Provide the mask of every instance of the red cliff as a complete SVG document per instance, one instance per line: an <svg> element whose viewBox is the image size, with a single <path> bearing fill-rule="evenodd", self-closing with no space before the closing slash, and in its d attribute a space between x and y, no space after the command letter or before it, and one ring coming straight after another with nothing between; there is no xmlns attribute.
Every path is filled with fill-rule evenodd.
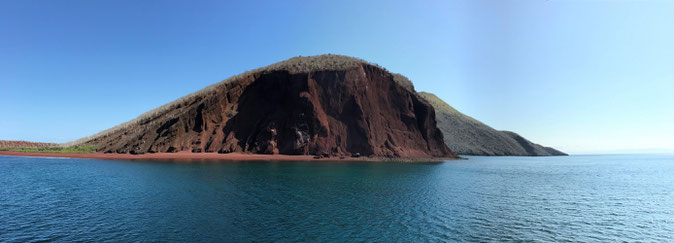
<svg viewBox="0 0 674 243"><path fill-rule="evenodd" d="M385 69L358 59L335 55L323 55L310 57L298 57L233 77L144 114L134 120L77 142L96 145L99 151L107 153L130 153L134 154L183 151L228 153L233 152L268 154L338 156L360 155L372 157L405 158L457 157L444 143L442 133L436 126L435 112L432 106L414 92L394 81L394 76Z"/></svg>

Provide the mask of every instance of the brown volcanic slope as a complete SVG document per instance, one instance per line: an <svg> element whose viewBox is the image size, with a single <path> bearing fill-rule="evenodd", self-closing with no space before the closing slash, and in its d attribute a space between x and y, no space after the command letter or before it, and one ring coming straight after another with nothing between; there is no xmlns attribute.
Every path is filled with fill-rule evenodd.
<svg viewBox="0 0 674 243"><path fill-rule="evenodd" d="M457 157L444 143L441 131L437 128L433 107L413 92L395 82L393 74L377 66L358 59L336 55L323 55L308 57L297 57L233 77L146 113L133 120L90 137L81 139L70 144L90 143L97 146L98 150L107 153L130 153L134 154L183 151L228 153L235 152L271 154L339 156L350 156L357 153L364 156L406 158Z"/></svg>
<svg viewBox="0 0 674 243"><path fill-rule="evenodd" d="M501 156L505 155L512 156L539 156L566 155L566 154L552 148L543 146L533 143L517 134L509 131L498 131L481 122L461 113L443 101L433 94L424 92L420 92L417 94L427 100L435 109L439 129L443 132L445 142L450 149L458 154L467 155L478 155Z"/></svg>

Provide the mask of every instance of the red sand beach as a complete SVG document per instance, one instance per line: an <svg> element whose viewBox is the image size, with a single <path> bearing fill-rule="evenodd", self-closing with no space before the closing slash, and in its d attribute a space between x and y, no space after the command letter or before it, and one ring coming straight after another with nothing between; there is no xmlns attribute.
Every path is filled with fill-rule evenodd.
<svg viewBox="0 0 674 243"><path fill-rule="evenodd" d="M263 160L286 161L298 161L321 160L363 160L365 159L347 157L343 159L335 158L326 158L316 159L312 156L300 155L278 155L256 154L230 153L226 154L212 153L196 153L188 152L166 153L151 153L136 155L131 154L103 153L91 153L87 154L83 153L50 153L28 152L0 151L0 155L35 157L54 157L77 158L105 159L116 160L183 160L187 161L194 160L228 160L232 161L239 160Z"/></svg>
<svg viewBox="0 0 674 243"><path fill-rule="evenodd" d="M28 152L0 151L0 155L13 156L36 157L52 157L75 158L105 159L110 160L145 160L186 161L184 162L209 160L214 161L298 161L384 161L392 159L362 157L358 158L350 157L331 157L318 159L308 155L281 155L230 153L225 154L215 153L197 153L187 152L165 153L149 153L137 155L130 154L104 153L91 153L87 154L77 153L50 153ZM451 158L430 158L426 159L419 159L419 161L436 161L451 160ZM416 161L413 159L400 159L403 161Z"/></svg>
<svg viewBox="0 0 674 243"><path fill-rule="evenodd" d="M137 155L129 154L105 153L91 153L87 154L79 153L50 153L28 152L0 151L0 155L13 156L36 157L52 157L75 158L105 159L108 160L147 160L170 161L183 161L185 162L211 160L209 161L380 161L395 160L397 159L376 158L362 157L358 158L352 157L331 157L318 159L313 156L305 155L281 155L230 153L225 154L215 153L193 153L188 151L184 152L168 153L149 153ZM452 158L429 158L425 159L398 159L401 161L434 161L455 160Z"/></svg>

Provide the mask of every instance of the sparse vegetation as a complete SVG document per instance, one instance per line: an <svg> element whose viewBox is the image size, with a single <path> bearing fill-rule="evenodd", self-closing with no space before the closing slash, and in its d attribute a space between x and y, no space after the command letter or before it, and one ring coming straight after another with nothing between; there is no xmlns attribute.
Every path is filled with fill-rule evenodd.
<svg viewBox="0 0 674 243"><path fill-rule="evenodd" d="M419 91L418 95L430 103L435 109L437 123L437 127L442 131L445 143L450 149L458 154L467 155L477 155L500 156L509 155L532 156L565 155L565 154L552 148L544 147L527 140L515 133L506 131L498 131L479 121L458 111L442 100L433 94Z"/></svg>
<svg viewBox="0 0 674 243"><path fill-rule="evenodd" d="M51 153L92 153L96 152L96 147L92 145L86 144L79 144L81 145L69 146L61 146L39 147L16 147L12 148L8 147L0 147L0 151L28 152Z"/></svg>
<svg viewBox="0 0 674 243"><path fill-rule="evenodd" d="M299 56L258 69L253 71L253 73L262 72L282 70L286 70L292 73L301 73L328 70L340 70L356 66L360 64L367 64L377 66L379 66L357 58L340 55L327 54L327 55L310 56L306 57Z"/></svg>
<svg viewBox="0 0 674 243"><path fill-rule="evenodd" d="M415 91L413 83L406 77L401 74L395 73L393 73L393 77L395 82L396 82L407 89L411 91Z"/></svg>
<svg viewBox="0 0 674 243"><path fill-rule="evenodd" d="M0 148L6 147L5 148L27 147L48 147L53 146L51 147L59 146L59 144L55 143L34 142L26 141L6 140L0 140Z"/></svg>

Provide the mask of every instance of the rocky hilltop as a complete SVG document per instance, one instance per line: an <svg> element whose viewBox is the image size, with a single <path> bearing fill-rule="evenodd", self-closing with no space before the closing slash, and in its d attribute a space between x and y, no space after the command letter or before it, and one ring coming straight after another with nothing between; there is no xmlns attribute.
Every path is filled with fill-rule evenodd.
<svg viewBox="0 0 674 243"><path fill-rule="evenodd" d="M98 151L106 153L129 153L134 154L187 151L195 153L210 152L225 153L238 152L242 153L335 156L358 156L404 158L457 157L445 144L442 133L436 126L436 115L432 106L414 92L396 82L396 76L378 66L359 59L336 55L322 55L309 57L298 57L235 76L146 113L133 120L90 137L81 139L70 144L91 144L96 146Z"/></svg>
<svg viewBox="0 0 674 243"><path fill-rule="evenodd" d="M539 156L566 155L566 154L552 148L543 146L533 143L517 134L509 131L498 131L483 123L458 111L433 94L424 92L417 93L425 99L435 108L438 125L444 136L444 140L448 147L457 154L468 155L509 156Z"/></svg>

